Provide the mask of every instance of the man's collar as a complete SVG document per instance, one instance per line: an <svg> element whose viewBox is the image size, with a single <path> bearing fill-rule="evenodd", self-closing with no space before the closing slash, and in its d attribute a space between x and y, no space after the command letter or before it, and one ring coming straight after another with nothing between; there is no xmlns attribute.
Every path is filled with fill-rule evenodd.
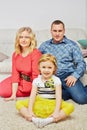
<svg viewBox="0 0 87 130"><path fill-rule="evenodd" d="M64 36L63 40L59 42L58 43L58 44L62 43L66 43L66 36ZM54 44L53 39L53 37L50 41L50 43Z"/></svg>

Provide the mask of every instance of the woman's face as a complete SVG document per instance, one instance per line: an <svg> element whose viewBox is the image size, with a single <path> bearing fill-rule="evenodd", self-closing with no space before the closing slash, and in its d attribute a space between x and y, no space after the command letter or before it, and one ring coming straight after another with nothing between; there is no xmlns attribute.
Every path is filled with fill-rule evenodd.
<svg viewBox="0 0 87 130"><path fill-rule="evenodd" d="M31 43L30 36L29 38L29 33L26 31L24 31L20 34L19 39L19 43L22 48L29 47Z"/></svg>

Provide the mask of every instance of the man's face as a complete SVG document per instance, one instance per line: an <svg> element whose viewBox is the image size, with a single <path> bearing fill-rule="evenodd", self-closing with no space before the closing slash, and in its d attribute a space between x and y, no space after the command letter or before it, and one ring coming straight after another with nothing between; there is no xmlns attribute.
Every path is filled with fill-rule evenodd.
<svg viewBox="0 0 87 130"><path fill-rule="evenodd" d="M58 42L62 41L64 36L65 30L62 24L57 24L59 25L53 24L51 28L51 32L54 43L58 43Z"/></svg>

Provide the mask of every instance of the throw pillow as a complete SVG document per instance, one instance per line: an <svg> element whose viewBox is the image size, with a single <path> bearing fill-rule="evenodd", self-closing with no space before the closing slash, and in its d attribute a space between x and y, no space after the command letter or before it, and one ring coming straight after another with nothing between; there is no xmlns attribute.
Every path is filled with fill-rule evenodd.
<svg viewBox="0 0 87 130"><path fill-rule="evenodd" d="M87 39L83 39L81 40L76 41L81 44L80 45L84 48L87 48Z"/></svg>
<svg viewBox="0 0 87 130"><path fill-rule="evenodd" d="M5 53L0 52L0 62L2 62L4 60L9 58L10 57L4 54Z"/></svg>
<svg viewBox="0 0 87 130"><path fill-rule="evenodd" d="M87 49L82 49L82 54L84 58L87 57Z"/></svg>

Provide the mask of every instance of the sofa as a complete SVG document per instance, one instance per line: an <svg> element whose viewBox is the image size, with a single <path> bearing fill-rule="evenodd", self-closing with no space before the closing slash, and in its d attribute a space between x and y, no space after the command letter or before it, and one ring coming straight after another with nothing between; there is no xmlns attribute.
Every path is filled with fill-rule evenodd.
<svg viewBox="0 0 87 130"><path fill-rule="evenodd" d="M0 81L1 81L7 77L11 75L12 69L12 54L14 51L15 38L17 30L18 29L0 29ZM85 49L83 50L87 50L81 46L77 41L80 39L87 39L87 36L84 30L82 29L70 28L66 28L66 32L65 33L67 37L77 42L77 43L81 49L81 50ZM38 48L40 44L44 41L50 38L51 38L50 29L45 29L41 30L34 30L35 35L36 34L37 42L37 46ZM81 79L85 86L86 83L87 85L87 80L86 82L87 76L87 70L84 75ZM86 62L87 64L87 57L84 58L84 59Z"/></svg>

